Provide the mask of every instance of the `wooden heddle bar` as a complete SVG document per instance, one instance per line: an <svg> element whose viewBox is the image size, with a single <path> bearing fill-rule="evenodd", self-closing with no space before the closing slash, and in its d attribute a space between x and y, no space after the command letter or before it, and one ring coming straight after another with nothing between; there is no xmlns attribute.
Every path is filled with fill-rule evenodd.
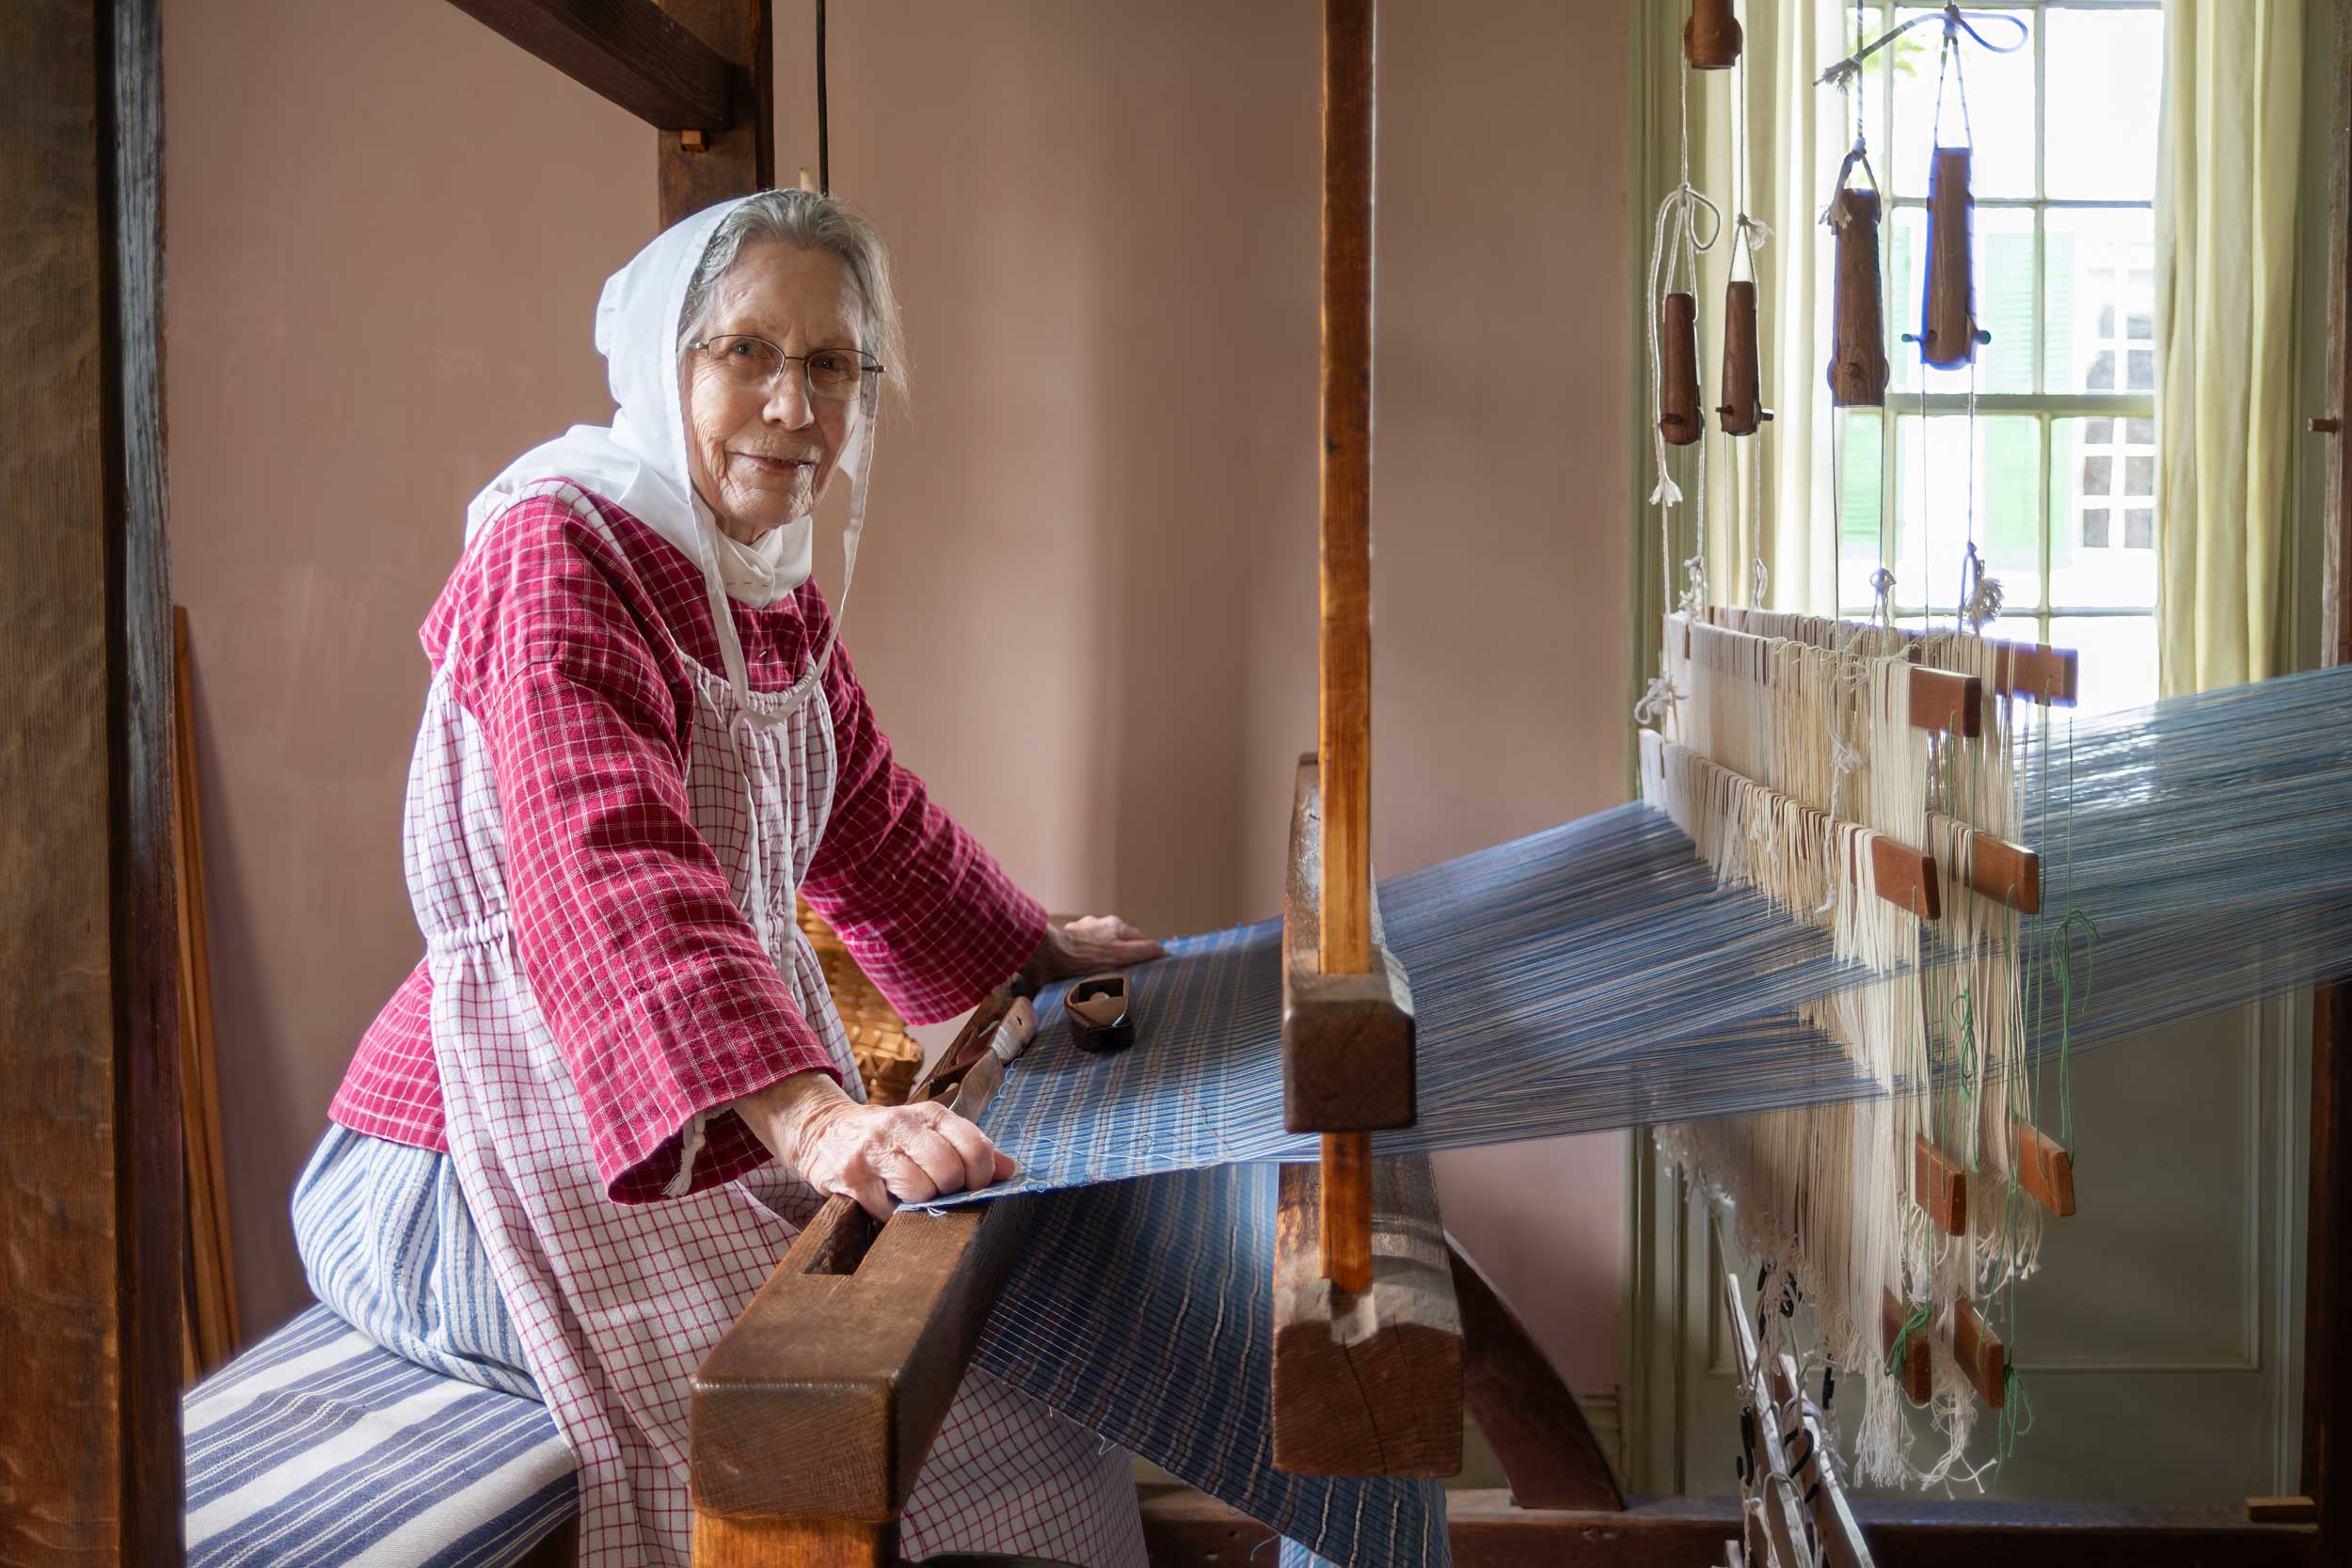
<svg viewBox="0 0 2352 1568"><path fill-rule="evenodd" d="M1961 824L1945 814L1931 811L1929 815L1931 843L1964 842L1955 874L1977 894L2005 904L2022 913L2038 913L2042 906L2042 879L2038 852L1999 836Z"/></svg>
<svg viewBox="0 0 2352 1568"><path fill-rule="evenodd" d="M2079 657L2076 650L1989 638L1981 640L1985 646L1997 650L1995 671L1989 684L1994 695L2053 705L2073 705L2078 698ZM1783 638L1822 647L1837 646L1839 640L1888 630L1881 624L1726 606L1708 606L1700 611L1708 623L1725 629ZM1891 630L1917 657L1931 636L1944 636L1899 626Z"/></svg>
<svg viewBox="0 0 2352 1568"><path fill-rule="evenodd" d="M1774 805L1793 811L1826 846L1843 829L1869 832L1740 775L1651 730L1639 732L1644 773L1663 780L1669 768L1682 768L1719 786L1745 786ZM1875 890L1880 898L1925 921L1941 918L1941 884L1934 857L1908 847L1887 834L1871 832L1869 852Z"/></svg>
<svg viewBox="0 0 2352 1568"><path fill-rule="evenodd" d="M1954 735L1965 738L1979 738L1982 733L1983 682L1978 677L1918 665L1910 672L1909 721L1914 728ZM1704 621L1694 623L1677 614L1669 617L1669 624L1681 619L1685 658L1692 657L1694 632L1703 627L1710 637L1729 641L1736 649L1751 644L1759 673L1767 669L1766 657L1772 639Z"/></svg>

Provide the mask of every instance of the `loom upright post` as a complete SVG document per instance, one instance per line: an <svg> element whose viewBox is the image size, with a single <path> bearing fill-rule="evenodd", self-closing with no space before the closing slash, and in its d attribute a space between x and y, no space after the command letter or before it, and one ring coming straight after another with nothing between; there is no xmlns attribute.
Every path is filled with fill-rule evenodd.
<svg viewBox="0 0 2352 1568"><path fill-rule="evenodd" d="M1321 369L1319 748L1323 810L1319 967L1325 975L1366 974L1371 968L1370 857L1371 483L1375 9L1374 0L1327 0L1324 27ZM1370 1136L1362 1131L1338 1131L1324 1134L1321 1244L1324 1275L1342 1290L1359 1293L1371 1285Z"/></svg>
<svg viewBox="0 0 2352 1568"><path fill-rule="evenodd" d="M2352 1357L2344 1341L2344 1318L2352 1304L2352 986L2342 982L2315 988L2312 1015L2301 1482L2315 1506L2322 1560L2341 1561L2352 1555ZM2352 664L2352 466L2344 453L2344 420L2352 415L2352 5L2337 0L2337 93L2329 132L2333 165L2326 385L2330 408L2312 427L2328 436L2324 490L2323 664Z"/></svg>
<svg viewBox="0 0 2352 1568"><path fill-rule="evenodd" d="M1272 1387L1274 1464L1292 1472L1342 1475L1451 1475L1460 1468L1462 1330L1440 1236L1434 1180L1426 1157L1374 1160L1371 1132L1411 1125L1415 1116L1413 1014L1402 973L1381 949L1370 858L1370 626L1375 13L1374 0L1326 0L1324 23L1319 626L1319 752L1302 759L1295 786L1284 917L1284 1126L1322 1135L1319 1165L1286 1165L1280 1179L1274 1273Z"/></svg>

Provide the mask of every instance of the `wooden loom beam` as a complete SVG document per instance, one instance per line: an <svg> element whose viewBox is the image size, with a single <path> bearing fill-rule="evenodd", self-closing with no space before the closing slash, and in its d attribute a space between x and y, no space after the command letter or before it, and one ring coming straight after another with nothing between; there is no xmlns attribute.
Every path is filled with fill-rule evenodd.
<svg viewBox="0 0 2352 1568"><path fill-rule="evenodd" d="M1317 758L1303 756L1296 772L1284 909L1282 1050L1285 1127L1295 1132L1362 1132L1412 1126L1416 1117L1415 1023L1409 989L1385 948L1375 940L1367 968L1357 972L1327 972L1324 966L1322 879L1328 838ZM1366 913L1377 916L1376 893L1368 901Z"/></svg>
<svg viewBox="0 0 2352 1568"><path fill-rule="evenodd" d="M2308 1527L2248 1522L2237 1510L1897 1497L1854 1498L1850 1511L1884 1568L2319 1568L2315 1532ZM1723 1542L1742 1528L1737 1497L1635 1496L1623 1512L1545 1511L1518 1507L1503 1490L1455 1490L1446 1496L1448 1533L1456 1568L1691 1568L1722 1560ZM1153 1568L1228 1568L1268 1560L1274 1532L1227 1506L1186 1489L1150 1487L1143 1497L1144 1539Z"/></svg>
<svg viewBox="0 0 2352 1568"><path fill-rule="evenodd" d="M167 1568L183 1560L181 1443L183 1225L173 850L172 691L163 416L162 50L156 0L26 0L0 14L0 182L9 196L8 287L0 296L0 403L9 424L0 471L0 791L12 829L0 842L0 1079L10 1087L0 1132L0 1562Z"/></svg>
<svg viewBox="0 0 2352 1568"><path fill-rule="evenodd" d="M1577 1400L1503 1297L1449 1235L1446 1248L1462 1323L1464 1399L1504 1472L1512 1499L1519 1508L1615 1511L1625 1508L1625 1498L1613 1469Z"/></svg>
<svg viewBox="0 0 2352 1568"><path fill-rule="evenodd" d="M898 1519L1032 1221L1035 1196L1018 1195L937 1215L902 1210L878 1227L850 1198L829 1199L691 1380L690 1469L696 1568L841 1568L898 1562ZM1002 992L977 1011L932 1069L934 1075L1002 1020L1012 1000Z"/></svg>
<svg viewBox="0 0 2352 1568"><path fill-rule="evenodd" d="M746 71L749 54L723 54L654 0L451 0L452 4L568 77L659 130L712 133L727 129L748 106L735 96L736 74Z"/></svg>
<svg viewBox="0 0 2352 1568"><path fill-rule="evenodd" d="M699 136L662 134L657 139L660 221L665 228L707 206L773 186L775 110L772 68L772 0L660 0L663 13L696 35L728 59L733 118Z"/></svg>
<svg viewBox="0 0 2352 1568"><path fill-rule="evenodd" d="M1374 1161L1373 1283L1361 1293L1343 1292L1316 1267L1315 1237L1323 1170L1311 1164L1287 1164L1280 1170L1275 1268L1272 1372L1273 1458L1277 1467L1297 1474L1451 1476L1462 1464L1463 1333L1429 1161L1418 1156Z"/></svg>

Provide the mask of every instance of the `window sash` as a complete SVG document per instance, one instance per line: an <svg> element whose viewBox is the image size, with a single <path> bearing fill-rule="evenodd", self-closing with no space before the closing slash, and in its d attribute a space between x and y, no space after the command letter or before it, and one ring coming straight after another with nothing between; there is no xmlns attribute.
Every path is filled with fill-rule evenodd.
<svg viewBox="0 0 2352 1568"><path fill-rule="evenodd" d="M2048 12L2060 11L2149 12L2161 9L2160 0L1979 0L1968 8L2015 13L2032 22L2035 126L2033 197L1979 197L1976 206L2033 213L2031 393L1969 394L1957 392L1889 392L1880 420L1879 559L1894 560L1901 517L1899 436L1905 418L1975 414L2030 418L2036 421L2039 471L2036 492L2039 583L2036 604L2007 606L2003 617L2033 621L2038 636L2046 641L2053 618L2152 618L2154 606L2081 606L2051 601L2054 546L2052 420L2075 418L2154 418L2154 393L2055 393L2047 388L2046 323L2049 214L2054 212L2147 211L2153 203L2140 199L2054 198L2047 196ZM1874 140L1883 148L1895 147L1895 87L1891 70L1881 70ZM1902 0L1868 0L1865 12L1881 32L1893 24ZM1953 608L1897 601L1898 616L1947 616ZM1889 344L1899 344L1902 318L1890 299L1884 329ZM1887 197L1886 208L1924 210L1930 203L1926 196ZM1843 615L1869 614L1873 605L1841 605ZM1832 485L1842 489L1843 473L1833 473ZM1833 540L1833 553L1842 550L1842 541Z"/></svg>

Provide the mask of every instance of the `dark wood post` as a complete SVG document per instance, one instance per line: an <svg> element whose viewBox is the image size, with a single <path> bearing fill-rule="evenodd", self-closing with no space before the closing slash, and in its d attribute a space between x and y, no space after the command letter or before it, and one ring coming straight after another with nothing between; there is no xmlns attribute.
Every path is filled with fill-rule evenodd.
<svg viewBox="0 0 2352 1568"><path fill-rule="evenodd" d="M178 1098L172 838L170 624L165 559L160 385L160 51L155 0L26 0L0 10L0 188L9 193L0 293L0 794L9 822L0 851L0 1565L173 1565L182 1560L179 1420L183 1196Z"/></svg>
<svg viewBox="0 0 2352 1568"><path fill-rule="evenodd" d="M1371 969L1370 618L1375 9L1373 0L1327 0L1324 17L1320 546L1320 786L1323 793L1320 971L1325 975L1367 974ZM1362 1291L1371 1285L1369 1134L1350 1130L1325 1133L1322 1248L1325 1272L1342 1291Z"/></svg>
<svg viewBox="0 0 2352 1568"><path fill-rule="evenodd" d="M730 69L733 115L727 128L707 135L658 131L660 224L663 229L710 204L774 185L774 128L772 0L661 0L662 9L728 60L747 63Z"/></svg>
<svg viewBox="0 0 2352 1568"><path fill-rule="evenodd" d="M2302 1487L2318 1508L2323 1561L2352 1561L2352 1358L2345 1342L2345 1315L2352 1307L2352 984L2318 987L2313 997L2304 1357L2305 1402L2301 1450ZM2333 161L2327 387L2329 403L2323 513L2324 548L2322 662L2330 666L2352 663L2352 464L2346 463L2342 421L2352 413L2352 3L2336 0L2338 92L2329 131Z"/></svg>

